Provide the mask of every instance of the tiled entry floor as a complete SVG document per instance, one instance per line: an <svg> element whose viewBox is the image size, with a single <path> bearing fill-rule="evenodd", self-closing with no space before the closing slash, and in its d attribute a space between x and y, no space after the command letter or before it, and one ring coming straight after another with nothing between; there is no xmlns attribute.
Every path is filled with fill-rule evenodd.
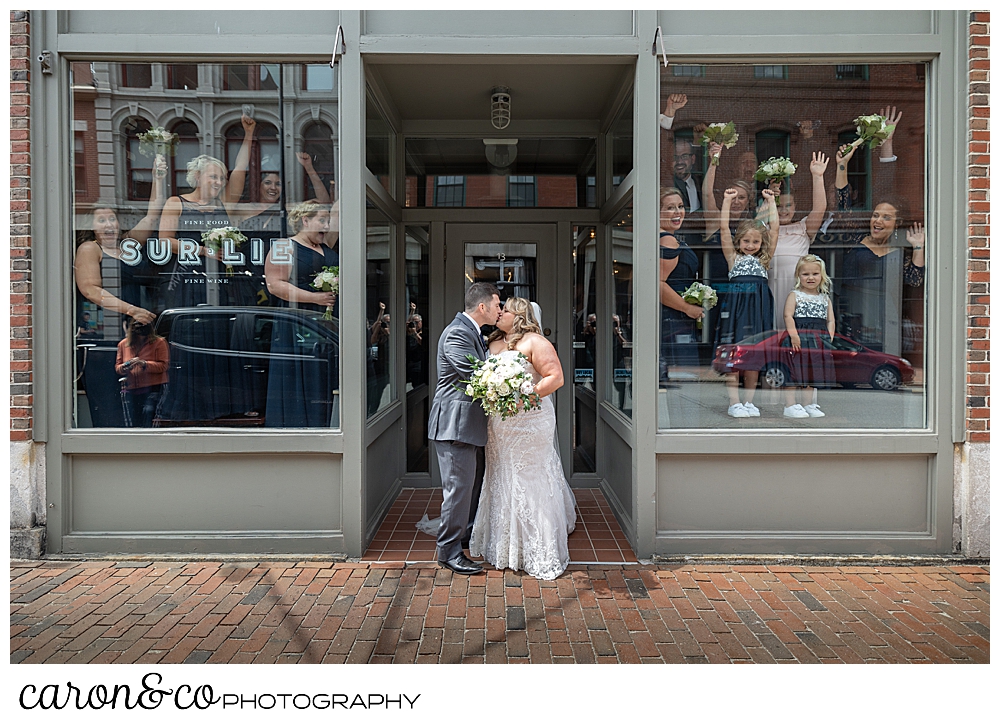
<svg viewBox="0 0 1000 724"><path fill-rule="evenodd" d="M410 563L436 561L434 538L417 530L415 525L425 513L431 520L439 516L443 493L440 488L428 489L404 488L390 509L361 561L398 562ZM636 558L600 489L574 489L577 517L576 528L568 540L571 563L636 563Z"/></svg>

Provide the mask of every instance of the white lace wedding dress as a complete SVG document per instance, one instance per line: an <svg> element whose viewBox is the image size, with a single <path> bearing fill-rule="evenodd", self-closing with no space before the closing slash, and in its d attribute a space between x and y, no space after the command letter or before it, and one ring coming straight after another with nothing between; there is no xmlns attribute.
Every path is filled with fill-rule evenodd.
<svg viewBox="0 0 1000 724"><path fill-rule="evenodd" d="M489 417L485 475L469 551L475 556L481 555L496 568L522 570L537 578L551 580L559 576L569 564L567 537L575 528L575 498L564 475L555 441L555 413L551 397L544 397L540 409L523 412L505 420ZM529 364L528 369L537 383L539 376ZM517 353L502 351L501 355Z"/></svg>

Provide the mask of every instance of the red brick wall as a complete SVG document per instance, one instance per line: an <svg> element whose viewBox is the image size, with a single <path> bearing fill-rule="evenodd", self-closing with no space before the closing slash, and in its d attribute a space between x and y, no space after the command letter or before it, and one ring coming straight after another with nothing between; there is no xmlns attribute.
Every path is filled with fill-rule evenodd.
<svg viewBox="0 0 1000 724"><path fill-rule="evenodd" d="M10 11L10 18L10 121L11 125L10 172L11 215L10 220L10 292L11 362L10 387L11 441L30 441L32 434L32 340L30 189L29 92L29 13L25 11Z"/></svg>
<svg viewBox="0 0 1000 724"><path fill-rule="evenodd" d="M989 442L989 419L990 407L989 384L989 199L989 12L972 11L970 15L969 102L970 133L969 138L969 204L968 313L969 318L967 356L967 441L972 442Z"/></svg>

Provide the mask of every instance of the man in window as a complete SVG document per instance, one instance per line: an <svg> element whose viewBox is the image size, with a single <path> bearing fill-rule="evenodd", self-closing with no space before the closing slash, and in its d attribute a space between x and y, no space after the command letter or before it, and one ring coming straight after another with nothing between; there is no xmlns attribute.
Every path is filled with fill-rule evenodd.
<svg viewBox="0 0 1000 724"><path fill-rule="evenodd" d="M676 139L674 147L674 174L673 185L680 190L686 211L689 213L700 210L702 206L697 182L692 175L696 158L694 148L691 142L685 139Z"/></svg>

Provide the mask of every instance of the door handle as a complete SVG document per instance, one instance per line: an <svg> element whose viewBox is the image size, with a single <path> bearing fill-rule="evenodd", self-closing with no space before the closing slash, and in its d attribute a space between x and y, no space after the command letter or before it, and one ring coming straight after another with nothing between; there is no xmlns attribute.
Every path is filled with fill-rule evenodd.
<svg viewBox="0 0 1000 724"><path fill-rule="evenodd" d="M551 334L551 328L547 327L543 329L543 332L544 336L550 336Z"/></svg>

